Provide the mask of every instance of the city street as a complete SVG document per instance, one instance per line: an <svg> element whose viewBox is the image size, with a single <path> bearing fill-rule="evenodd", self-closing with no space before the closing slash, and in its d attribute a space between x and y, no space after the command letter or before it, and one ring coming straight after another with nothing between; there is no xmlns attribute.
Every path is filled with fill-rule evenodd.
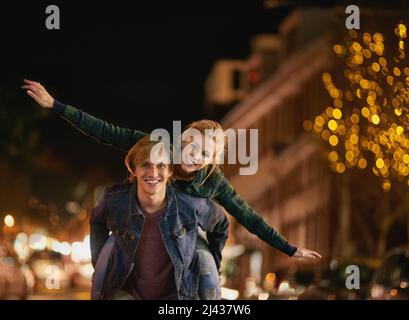
<svg viewBox="0 0 409 320"><path fill-rule="evenodd" d="M74 289L70 289L63 292L53 293L39 293L33 294L28 296L27 300L90 300L90 291L88 290Z"/></svg>

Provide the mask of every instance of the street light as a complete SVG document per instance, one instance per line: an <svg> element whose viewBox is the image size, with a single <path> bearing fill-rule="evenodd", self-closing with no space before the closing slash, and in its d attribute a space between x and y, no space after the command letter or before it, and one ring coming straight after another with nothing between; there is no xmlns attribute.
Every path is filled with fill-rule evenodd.
<svg viewBox="0 0 409 320"><path fill-rule="evenodd" d="M12 215L8 215L4 218L4 222L7 227L11 228L14 226L15 220L14 222L14 217Z"/></svg>

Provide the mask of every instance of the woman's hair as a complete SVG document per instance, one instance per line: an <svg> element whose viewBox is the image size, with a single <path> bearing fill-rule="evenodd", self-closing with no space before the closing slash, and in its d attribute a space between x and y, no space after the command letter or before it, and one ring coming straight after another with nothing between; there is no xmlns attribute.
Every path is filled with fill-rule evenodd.
<svg viewBox="0 0 409 320"><path fill-rule="evenodd" d="M189 124L184 130L182 136L183 140L183 134L187 132L192 129L198 130L202 135L211 137L215 143L215 149L213 155L212 163L206 166L211 166L202 182L202 184L206 181L213 172L219 167L222 162L226 148L227 144L227 137L220 123L212 120L204 119L203 120L195 121Z"/></svg>
<svg viewBox="0 0 409 320"><path fill-rule="evenodd" d="M132 183L136 181L136 166L143 164L147 160L149 160L152 149L157 148L161 148L169 153L168 157L172 160L172 151L170 147L169 150L164 149L164 144L159 141L151 141L149 136L145 136L140 140L131 148L126 156L124 161L128 171L130 175L129 174L128 180ZM173 166L170 160L168 166L173 170Z"/></svg>

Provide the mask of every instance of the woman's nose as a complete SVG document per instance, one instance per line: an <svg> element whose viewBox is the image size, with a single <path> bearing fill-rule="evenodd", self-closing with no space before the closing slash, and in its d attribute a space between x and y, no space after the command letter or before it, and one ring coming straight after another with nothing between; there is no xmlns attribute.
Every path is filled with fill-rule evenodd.
<svg viewBox="0 0 409 320"><path fill-rule="evenodd" d="M192 161L196 164L198 164L201 160L200 154L197 152L195 153L193 153L191 157Z"/></svg>

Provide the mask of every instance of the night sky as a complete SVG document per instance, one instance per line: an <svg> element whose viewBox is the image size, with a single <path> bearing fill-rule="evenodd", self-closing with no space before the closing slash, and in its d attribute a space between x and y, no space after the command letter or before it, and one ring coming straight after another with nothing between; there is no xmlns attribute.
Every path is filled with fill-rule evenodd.
<svg viewBox="0 0 409 320"><path fill-rule="evenodd" d="M157 1L150 7L132 5L125 1L93 2L17 1L0 8L1 56L0 90L13 91L13 98L23 114L31 109L40 110L20 87L24 78L40 81L56 99L80 108L91 114L119 125L149 132L158 127L171 129L172 120L181 120L183 126L194 120L206 117L203 111L204 83L215 61L222 58L233 59L244 59L249 56L251 37L260 33L275 33L280 22L292 11L288 5L271 11L264 8L261 1L250 1L240 5L219 6L196 4L190 8L168 2L165 7ZM100 144L73 129L67 122L51 112L43 110L44 117L31 124L40 131L39 150L48 155L42 167L23 168L31 185L32 194L44 201L58 204L62 208L63 204L74 197L75 187L81 181L90 179L90 172L105 177L109 184L122 181L127 175L123 160L126 153ZM45 7L50 4L58 4L61 15L61 30L46 30L45 25ZM20 160L16 157L10 161L14 165Z"/></svg>
<svg viewBox="0 0 409 320"><path fill-rule="evenodd" d="M215 6L176 7L170 2L166 7L156 2L152 7L132 5L125 1L92 2L18 1L1 9L0 25L2 36L2 69L0 77L0 86L19 88L23 78L33 79L42 83L56 99L80 108L96 116L124 126L149 131L158 127L171 128L172 120L182 120L182 125L205 116L202 110L203 102L204 82L214 62L221 58L246 58L249 54L250 38L256 34L276 32L278 25L290 11L289 6L267 11L260 1L250 1L240 5L219 7ZM69 124L49 112L49 116L38 123L41 133L41 144L50 148L58 155L68 161L78 175L97 163L106 167L106 174L116 178L123 177L123 153L97 143L72 129ZM45 28L45 7L49 4L58 4L61 12L61 30L50 31ZM29 96L23 98L29 104Z"/></svg>

